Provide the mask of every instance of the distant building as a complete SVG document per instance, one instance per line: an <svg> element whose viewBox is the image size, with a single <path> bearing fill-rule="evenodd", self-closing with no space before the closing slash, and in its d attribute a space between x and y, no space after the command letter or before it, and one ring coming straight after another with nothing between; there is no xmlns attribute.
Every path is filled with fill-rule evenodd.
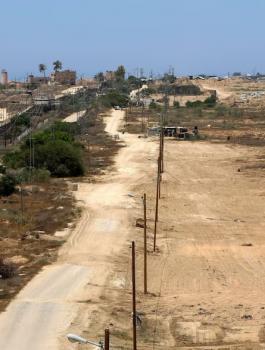
<svg viewBox="0 0 265 350"><path fill-rule="evenodd" d="M77 81L77 85L84 86L91 89L98 89L100 85L100 83L94 79L93 78L89 79L90 78L81 78L81 79Z"/></svg>
<svg viewBox="0 0 265 350"><path fill-rule="evenodd" d="M62 71L58 71L51 74L51 81L56 82L63 85L76 85L76 71L66 70Z"/></svg>
<svg viewBox="0 0 265 350"><path fill-rule="evenodd" d="M6 70L2 70L1 73L1 84L6 85L8 84L8 74Z"/></svg>
<svg viewBox="0 0 265 350"><path fill-rule="evenodd" d="M37 85L46 84L49 82L50 78L48 77L43 77L45 76L40 77L36 77L32 74L28 76L27 81L28 84L33 84Z"/></svg>
<svg viewBox="0 0 265 350"><path fill-rule="evenodd" d="M33 101L34 105L41 106L45 106L51 108L55 106L56 105L56 101L54 96L48 95L44 95L39 94L39 95L33 97Z"/></svg>
<svg viewBox="0 0 265 350"><path fill-rule="evenodd" d="M9 114L8 116L7 109L5 108L0 108L0 124L2 124L4 122L9 119Z"/></svg>

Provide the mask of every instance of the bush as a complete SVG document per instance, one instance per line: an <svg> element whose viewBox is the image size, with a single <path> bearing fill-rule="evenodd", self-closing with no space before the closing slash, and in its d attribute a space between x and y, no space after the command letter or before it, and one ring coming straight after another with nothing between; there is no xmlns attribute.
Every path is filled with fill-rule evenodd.
<svg viewBox="0 0 265 350"><path fill-rule="evenodd" d="M156 90L152 88L148 88L144 89L140 91L140 95L143 97L147 97L151 95L156 93Z"/></svg>
<svg viewBox="0 0 265 350"><path fill-rule="evenodd" d="M204 104L208 107L214 107L216 103L217 100L216 96L212 95L211 96L207 98L204 102Z"/></svg>
<svg viewBox="0 0 265 350"><path fill-rule="evenodd" d="M76 176L80 176L84 174L84 169L81 157L81 145L75 141L74 135L77 131L76 126L67 125L71 123L64 123L60 122L54 124L50 129L34 134L32 141L32 145L34 146L34 169L28 169L32 164L32 154L30 151L30 140L28 139L24 142L19 151L8 152L3 158L4 164L10 168L15 169L25 168L20 175L24 181L28 181L34 177L36 181L47 181L49 174L59 177Z"/></svg>
<svg viewBox="0 0 265 350"><path fill-rule="evenodd" d="M5 279L13 277L15 274L15 267L13 265L9 264L9 265L5 263L2 257L0 257L0 278Z"/></svg>
<svg viewBox="0 0 265 350"><path fill-rule="evenodd" d="M215 106L216 102L216 97L213 95L211 95L211 96L207 98L203 101L197 100L193 102L189 101L186 102L186 107L191 108L203 107L207 107L210 108Z"/></svg>
<svg viewBox="0 0 265 350"><path fill-rule="evenodd" d="M223 105L219 105L219 107L218 105L216 109L217 115L218 116L225 116L226 112L226 107Z"/></svg>
<svg viewBox="0 0 265 350"><path fill-rule="evenodd" d="M0 195L3 196L8 196L12 194L15 190L16 181L15 180L13 176L7 175L1 175L0 178Z"/></svg>
<svg viewBox="0 0 265 350"><path fill-rule="evenodd" d="M16 120L15 124L18 126L22 126L29 127L30 125L30 117L25 113L26 114L21 114Z"/></svg>
<svg viewBox="0 0 265 350"><path fill-rule="evenodd" d="M17 183L22 183L20 182L26 183L31 182L33 178L34 180L34 181L42 183L44 182L48 182L50 178L51 174L47 169L38 169L34 168L30 169L26 168L21 168L23 169L15 170L9 170L8 173L9 173L16 179Z"/></svg>
<svg viewBox="0 0 265 350"><path fill-rule="evenodd" d="M186 103L186 107L191 108L193 108L202 107L204 103L202 101L196 100L198 101L190 102L192 101L187 101Z"/></svg>
<svg viewBox="0 0 265 350"><path fill-rule="evenodd" d="M60 177L75 176L80 176L84 174L84 168L82 162L79 148L62 140L54 140L42 145L37 146L35 150L35 164L37 168L43 168L49 170L52 175Z"/></svg>
<svg viewBox="0 0 265 350"><path fill-rule="evenodd" d="M6 172L6 167L4 165L0 164L0 174L5 174Z"/></svg>
<svg viewBox="0 0 265 350"><path fill-rule="evenodd" d="M119 93L115 91L111 91L105 95L99 97L99 101L104 107L109 108L116 106L125 107L128 105L129 100L128 96Z"/></svg>
<svg viewBox="0 0 265 350"><path fill-rule="evenodd" d="M153 101L152 101L149 106L149 109L154 110L160 111L161 110L161 106L155 102Z"/></svg>
<svg viewBox="0 0 265 350"><path fill-rule="evenodd" d="M179 101L174 101L173 106L176 110L177 109L180 108L180 104Z"/></svg>
<svg viewBox="0 0 265 350"><path fill-rule="evenodd" d="M23 152L21 151L12 151L7 153L6 153L3 158L3 161L6 166L13 169L17 169L26 166L23 155Z"/></svg>

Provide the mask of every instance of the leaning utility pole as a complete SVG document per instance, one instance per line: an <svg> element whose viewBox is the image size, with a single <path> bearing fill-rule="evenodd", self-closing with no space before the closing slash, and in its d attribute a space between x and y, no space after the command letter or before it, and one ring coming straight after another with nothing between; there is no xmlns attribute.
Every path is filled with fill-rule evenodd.
<svg viewBox="0 0 265 350"><path fill-rule="evenodd" d="M135 243L136 242L132 241L132 309L133 327L133 350L137 350L137 343L136 322L137 318L136 313L136 288L135 269Z"/></svg>
<svg viewBox="0 0 265 350"><path fill-rule="evenodd" d="M143 197L144 215L144 294L147 294L147 224L146 207L146 194L145 192Z"/></svg>

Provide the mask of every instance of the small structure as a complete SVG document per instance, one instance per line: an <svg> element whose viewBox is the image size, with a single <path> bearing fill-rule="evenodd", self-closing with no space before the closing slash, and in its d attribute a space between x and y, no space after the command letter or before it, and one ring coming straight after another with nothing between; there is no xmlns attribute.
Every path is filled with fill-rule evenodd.
<svg viewBox="0 0 265 350"><path fill-rule="evenodd" d="M34 105L41 106L45 106L49 108L51 108L55 106L56 102L54 97L52 97L45 95L40 95L33 97L33 99Z"/></svg>
<svg viewBox="0 0 265 350"><path fill-rule="evenodd" d="M190 135L188 131L188 128L180 126L176 127L177 126L164 126L163 129L164 136L169 137L174 137L178 139L189 139L190 137ZM155 126L157 127L148 128L148 136L155 136L160 134L161 128L160 126Z"/></svg>
<svg viewBox="0 0 265 350"><path fill-rule="evenodd" d="M164 128L163 126L164 136L172 137L176 136L177 132L177 127L171 126L165 126Z"/></svg>
<svg viewBox="0 0 265 350"><path fill-rule="evenodd" d="M51 80L50 79L49 77L39 76L35 76L31 74L30 74L27 79L27 83L30 84L34 85L49 84L47 83Z"/></svg>
<svg viewBox="0 0 265 350"><path fill-rule="evenodd" d="M189 139L190 137L190 135L188 131L188 128L182 127L177 127L176 138L184 140L185 139Z"/></svg>
<svg viewBox="0 0 265 350"><path fill-rule="evenodd" d="M4 86L8 85L8 74L6 70L2 70L1 73L1 84L6 85Z"/></svg>
<svg viewBox="0 0 265 350"><path fill-rule="evenodd" d="M7 113L7 109L5 108L0 108L0 125L6 122L9 118L9 114Z"/></svg>
<svg viewBox="0 0 265 350"><path fill-rule="evenodd" d="M62 71L58 71L54 72L51 76L51 80L60 84L65 85L76 85L76 71L66 70Z"/></svg>
<svg viewBox="0 0 265 350"><path fill-rule="evenodd" d="M148 136L156 136L160 133L160 129L162 129L158 126L154 127L149 127L147 131Z"/></svg>

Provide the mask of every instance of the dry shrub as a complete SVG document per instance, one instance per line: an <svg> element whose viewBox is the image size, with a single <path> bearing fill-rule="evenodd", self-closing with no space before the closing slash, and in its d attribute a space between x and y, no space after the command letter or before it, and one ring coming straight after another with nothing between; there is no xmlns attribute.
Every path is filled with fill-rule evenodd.
<svg viewBox="0 0 265 350"><path fill-rule="evenodd" d="M0 278L5 279L7 279L13 277L15 273L15 268L14 266L10 264L6 264L3 257L0 257Z"/></svg>

